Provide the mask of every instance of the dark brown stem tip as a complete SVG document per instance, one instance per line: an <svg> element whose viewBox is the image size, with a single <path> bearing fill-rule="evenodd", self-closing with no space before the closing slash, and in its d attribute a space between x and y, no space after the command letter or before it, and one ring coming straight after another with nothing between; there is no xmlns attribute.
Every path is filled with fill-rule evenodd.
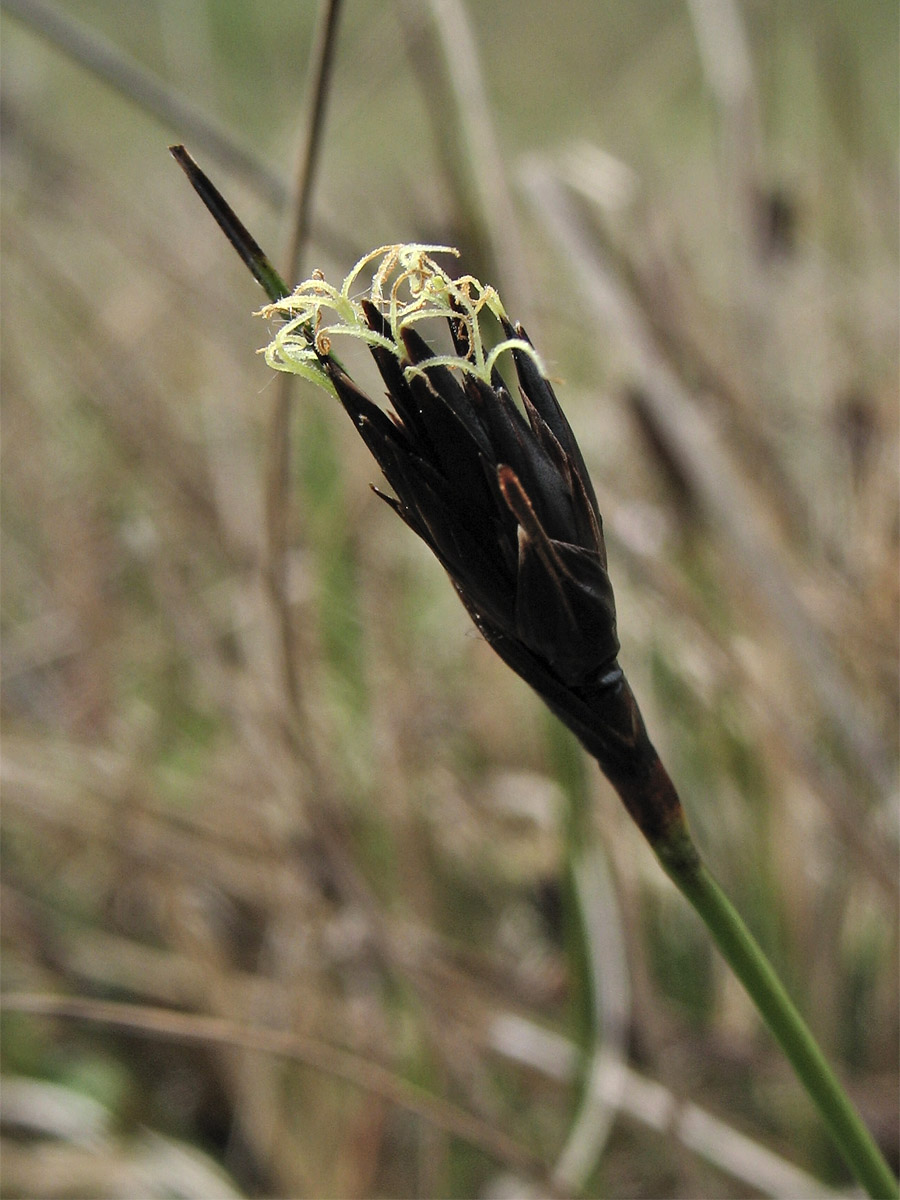
<svg viewBox="0 0 900 1200"><path fill-rule="evenodd" d="M654 852L668 874L679 876L700 866L700 857L690 832L682 804L673 783L659 757L655 755L655 760L639 797L623 798L648 840Z"/></svg>
<svg viewBox="0 0 900 1200"><path fill-rule="evenodd" d="M618 793L626 808L668 873L695 869L700 862L680 799L673 783L648 735L638 704L625 677L621 676L613 686L600 688L591 700L590 709L592 720L572 727ZM556 710L564 721L567 716L564 706Z"/></svg>

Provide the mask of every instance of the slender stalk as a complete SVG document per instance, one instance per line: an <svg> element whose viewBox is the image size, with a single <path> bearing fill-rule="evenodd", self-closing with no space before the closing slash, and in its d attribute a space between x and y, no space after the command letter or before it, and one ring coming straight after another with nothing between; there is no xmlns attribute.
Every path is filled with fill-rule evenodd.
<svg viewBox="0 0 900 1200"><path fill-rule="evenodd" d="M279 379L267 431L265 495L266 533L264 580L271 600L280 646L280 665L285 698L293 715L299 714L302 706L301 685L295 631L287 591L287 560L290 498L292 377L285 373ZM295 174L295 198L286 257L288 277L296 282L301 278L301 265L310 227L313 191L316 180L336 45L340 0L325 0L320 10L318 28L311 54L304 118Z"/></svg>
<svg viewBox="0 0 900 1200"><path fill-rule="evenodd" d="M301 278L302 256L308 238L311 219L312 198L324 128L326 104L331 83L341 0L327 0L320 16L315 41L310 58L310 79L304 111L304 123L298 152L294 185L295 202L286 261L288 265L288 277L296 281Z"/></svg>
<svg viewBox="0 0 900 1200"><path fill-rule="evenodd" d="M724 957L742 983L828 1125L833 1137L853 1172L872 1197L895 1198L899 1195L897 1182L876 1144L829 1066L811 1033L762 950L712 875L698 857L678 855L657 854L668 875L702 918Z"/></svg>

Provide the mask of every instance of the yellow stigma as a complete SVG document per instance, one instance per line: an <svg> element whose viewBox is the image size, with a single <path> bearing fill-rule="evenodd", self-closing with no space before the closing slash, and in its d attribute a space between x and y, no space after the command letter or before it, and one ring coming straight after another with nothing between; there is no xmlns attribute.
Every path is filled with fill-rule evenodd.
<svg viewBox="0 0 900 1200"><path fill-rule="evenodd" d="M465 328L470 355L436 355L425 364L404 366L407 375L421 372L429 366L439 365L470 372L488 383L499 354L511 349L521 350L534 359L540 371L544 368L530 343L520 338L506 338L487 352L479 323L480 314L486 307L498 320L506 316L497 291L468 274L453 279L431 256L438 253L459 256L459 250L444 246L412 243L383 246L366 254L357 262L338 289L318 269L290 295L259 310L263 317L279 316L286 319L264 351L268 366L300 375L332 390L318 357L329 353L335 335L354 337L389 351L402 360L404 352L400 335L403 328L427 320L452 318ZM370 330L362 308L361 293L353 294L359 277L371 263L376 263L366 298L380 310L391 332L390 338Z"/></svg>

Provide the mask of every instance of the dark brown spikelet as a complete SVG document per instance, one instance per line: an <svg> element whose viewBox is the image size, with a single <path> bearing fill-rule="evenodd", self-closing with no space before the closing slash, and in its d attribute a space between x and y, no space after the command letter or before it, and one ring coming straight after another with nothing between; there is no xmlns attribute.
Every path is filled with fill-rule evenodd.
<svg viewBox="0 0 900 1200"><path fill-rule="evenodd" d="M454 371L436 358L418 332L402 326L396 353L381 346L370 347L394 411L387 413L369 399L331 358L320 360L338 395L396 495L378 493L433 550L486 641L542 698L596 758L646 836L657 845L682 818L676 794L650 742L636 702L620 668L615 606L597 500L580 450L551 385L526 349L513 349L521 410L495 370L489 383L469 370ZM375 304L362 302L369 329L392 341L390 328ZM468 353L464 329L451 319L451 332L460 358ZM525 331L504 321L505 336L527 342Z"/></svg>

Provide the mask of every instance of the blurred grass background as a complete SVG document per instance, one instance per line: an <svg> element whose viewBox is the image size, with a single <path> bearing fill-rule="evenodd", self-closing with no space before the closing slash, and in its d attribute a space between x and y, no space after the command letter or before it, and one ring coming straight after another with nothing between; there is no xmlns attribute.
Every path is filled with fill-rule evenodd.
<svg viewBox="0 0 900 1200"><path fill-rule="evenodd" d="M798 1084L591 763L479 639L433 560L367 488L376 471L342 412L305 384L291 392L289 490L278 494L272 424L279 385L254 351L267 340L259 293L165 152L183 139L280 266L287 246L319 5L273 0L47 5L208 116L264 168L243 171L189 122L166 123L72 57L73 33L38 31L43 6L8 1L2 14L3 918L3 1123L4 1196L529 1196L556 1190L615 1196L821 1195L847 1178ZM412 239L460 245L465 269L495 283L545 355L598 487L608 535L625 665L709 861L780 971L895 1166L897 1162L897 835L898 13L889 0L631 0L626 4L346 3L342 4L304 266L338 281L371 246Z"/></svg>

